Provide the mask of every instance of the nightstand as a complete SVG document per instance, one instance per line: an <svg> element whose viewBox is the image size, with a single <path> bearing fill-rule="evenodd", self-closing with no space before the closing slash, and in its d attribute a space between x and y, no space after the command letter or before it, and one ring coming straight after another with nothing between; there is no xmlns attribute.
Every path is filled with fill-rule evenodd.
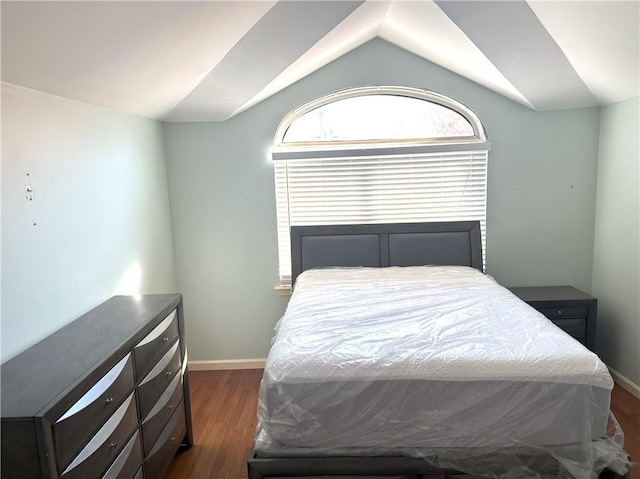
<svg viewBox="0 0 640 479"><path fill-rule="evenodd" d="M543 314L559 327L583 344L592 351L595 351L597 311L597 299L571 286L545 286L541 287L513 287L508 289L522 300Z"/></svg>

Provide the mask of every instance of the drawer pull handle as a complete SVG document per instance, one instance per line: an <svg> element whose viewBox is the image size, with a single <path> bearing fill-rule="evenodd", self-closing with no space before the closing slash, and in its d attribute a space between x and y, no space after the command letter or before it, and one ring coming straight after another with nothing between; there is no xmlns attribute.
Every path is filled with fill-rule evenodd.
<svg viewBox="0 0 640 479"><path fill-rule="evenodd" d="M172 410L175 406L172 404L171 403L168 407L169 410Z"/></svg>
<svg viewBox="0 0 640 479"><path fill-rule="evenodd" d="M562 313L561 309L560 311L559 309L557 312L558 315L561 315Z"/></svg>
<svg viewBox="0 0 640 479"><path fill-rule="evenodd" d="M167 342L169 341L169 337L165 337L161 340L166 343Z"/></svg>
<svg viewBox="0 0 640 479"><path fill-rule="evenodd" d="M170 436L170 441L176 441L177 439L177 437L175 436L171 437Z"/></svg>
<svg viewBox="0 0 640 479"><path fill-rule="evenodd" d="M118 447L117 446L117 442L112 442L108 445L112 448Z"/></svg>
<svg viewBox="0 0 640 479"><path fill-rule="evenodd" d="M110 397L105 399L105 403L107 403L108 404L113 402L113 397Z"/></svg>
<svg viewBox="0 0 640 479"><path fill-rule="evenodd" d="M167 375L165 376L171 376L172 374L172 372L171 371L167 371L165 374Z"/></svg>

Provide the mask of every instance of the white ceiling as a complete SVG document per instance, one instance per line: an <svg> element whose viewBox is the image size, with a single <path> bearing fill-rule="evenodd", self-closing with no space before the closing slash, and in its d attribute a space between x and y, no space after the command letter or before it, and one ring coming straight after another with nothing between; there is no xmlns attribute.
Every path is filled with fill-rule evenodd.
<svg viewBox="0 0 640 479"><path fill-rule="evenodd" d="M640 96L640 0L536 1L367 0L363 1L230 1L70 1L1 1L2 80L63 97L169 121L222 121L265 99L349 51L377 36L536 110L549 110L607 104Z"/></svg>

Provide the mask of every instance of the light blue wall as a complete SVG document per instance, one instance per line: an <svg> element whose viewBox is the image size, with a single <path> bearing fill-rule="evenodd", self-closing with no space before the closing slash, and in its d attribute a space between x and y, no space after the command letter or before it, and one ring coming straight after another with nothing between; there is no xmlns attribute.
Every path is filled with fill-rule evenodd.
<svg viewBox="0 0 640 479"><path fill-rule="evenodd" d="M2 362L8 359L115 294L130 294L176 291L176 285L161 123L49 95L2 83Z"/></svg>
<svg viewBox="0 0 640 479"><path fill-rule="evenodd" d="M608 365L636 384L640 386L640 98L602 107L601 118L597 190L593 282L593 293L598 299L598 352Z"/></svg>
<svg viewBox="0 0 640 479"><path fill-rule="evenodd" d="M167 165L179 290L183 291L191 360L259 358L267 356L274 325L287 303L272 291L278 279L273 171L268 152L279 122L289 111L311 100L337 90L365 85L396 85L427 89L450 96L472 108L484 122L492 145L489 159L487 271L505 285L552 285L569 284L591 291L599 113L598 107L554 112L535 112L377 38L236 117L222 123L169 123L164 125Z"/></svg>

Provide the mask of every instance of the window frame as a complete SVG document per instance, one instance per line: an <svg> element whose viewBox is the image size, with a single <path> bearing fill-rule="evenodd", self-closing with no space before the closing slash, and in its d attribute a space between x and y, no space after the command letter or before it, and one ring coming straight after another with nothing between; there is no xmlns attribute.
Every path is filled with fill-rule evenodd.
<svg viewBox="0 0 640 479"><path fill-rule="evenodd" d="M282 162L286 165L297 160L315 160L380 156L389 157L444 153L485 152L485 162L492 145L487 139L486 131L480 119L471 109L454 99L434 92L406 87L370 86L342 90L308 102L293 110L284 117L277 128L271 155L274 162L274 177L276 184L276 207L280 210L278 195L278 169L275 164ZM367 140L337 140L294 142L283 141L289 127L298 119L307 113L323 106L345 99L371 95L384 95L408 97L429 102L451 109L468 121L474 132L474 136L455 136L449 137ZM278 240L279 283L274 287L279 295L287 295L291 287L286 274L282 275L280 253L280 216L277 220ZM486 220L487 170L488 164L484 166L484 216L482 220L483 263L486 268ZM287 192L287 204L286 209L290 212L290 205ZM291 226L290 215L287 223Z"/></svg>
<svg viewBox="0 0 640 479"><path fill-rule="evenodd" d="M375 87L361 87L338 91L311 101L293 110L284 117L277 128L272 151L273 160L286 159L293 159L286 153L294 152L298 153L297 158L302 154L315 151L344 151L357 150L364 147L368 150L372 149L390 147L435 145L437 151L452 151L444 145L457 145L474 143L476 148L488 143L484 126L478 116L470 109L456 100L434 92L407 87L377 86ZM379 140L344 140L289 142L283 142L284 138L290 126L298 119L307 113L323 106L345 99L372 95L378 95L401 96L429 102L448 108L459 114L469 122L474 132L473 136L418 138ZM436 145L440 145L445 150L439 150ZM304 155L305 158L318 157ZM385 154L383 149L382 153L373 154ZM372 154L371 150L366 154Z"/></svg>

